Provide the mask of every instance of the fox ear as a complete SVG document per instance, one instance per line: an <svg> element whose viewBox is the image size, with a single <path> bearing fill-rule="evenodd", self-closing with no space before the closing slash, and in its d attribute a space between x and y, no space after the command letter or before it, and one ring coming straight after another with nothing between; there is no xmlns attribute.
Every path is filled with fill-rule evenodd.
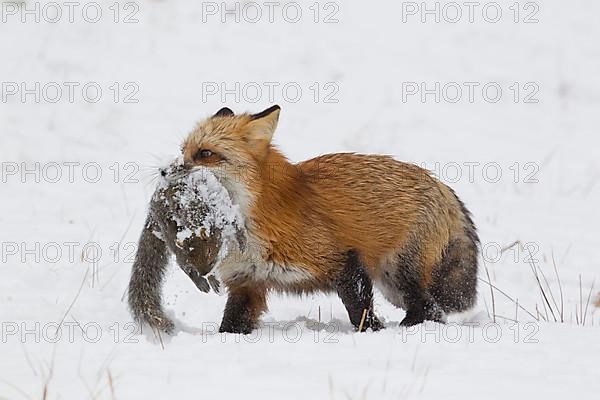
<svg viewBox="0 0 600 400"><path fill-rule="evenodd" d="M265 141L269 144L276 129L281 108L277 105L275 105L259 113L250 115L250 120L247 125L249 138L256 141Z"/></svg>
<svg viewBox="0 0 600 400"><path fill-rule="evenodd" d="M212 116L214 117L227 117L234 116L234 112L230 109L226 107L222 108L217 112L217 113Z"/></svg>

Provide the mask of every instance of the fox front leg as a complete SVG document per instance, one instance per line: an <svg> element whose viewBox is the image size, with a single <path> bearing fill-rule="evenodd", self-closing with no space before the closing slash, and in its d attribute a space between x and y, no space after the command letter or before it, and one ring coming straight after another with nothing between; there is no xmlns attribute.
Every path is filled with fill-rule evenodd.
<svg viewBox="0 0 600 400"><path fill-rule="evenodd" d="M260 315L266 310L266 291L262 289L245 287L229 287L229 294L219 332L250 334L257 326Z"/></svg>
<svg viewBox="0 0 600 400"><path fill-rule="evenodd" d="M373 293L372 282L364 268L356 251L349 251L346 258L343 268L336 281L336 289L338 294L347 310L351 322L357 330L364 331L370 328L374 331L380 330L384 327L375 314L373 308Z"/></svg>
<svg viewBox="0 0 600 400"><path fill-rule="evenodd" d="M152 327L167 333L172 333L174 329L174 324L166 315L162 307L162 290L163 282L168 263L168 254L167 247L164 241L154 234L159 231L158 225L149 214L139 240L138 248L132 270L128 291L128 297L129 307L137 323L147 323Z"/></svg>

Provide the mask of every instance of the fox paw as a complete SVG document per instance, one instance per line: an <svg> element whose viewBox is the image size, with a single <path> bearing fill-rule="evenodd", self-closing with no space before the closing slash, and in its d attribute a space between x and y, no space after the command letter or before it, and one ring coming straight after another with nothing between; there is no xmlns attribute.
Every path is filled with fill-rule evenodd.
<svg viewBox="0 0 600 400"><path fill-rule="evenodd" d="M407 327L416 325L422 323L426 320L432 321L440 323L445 323L447 319L446 315L442 309L436 304L432 304L426 306L422 308L410 308L406 311L406 315L404 319L400 322L400 326L404 326Z"/></svg>
<svg viewBox="0 0 600 400"><path fill-rule="evenodd" d="M367 316L362 323L362 327L359 323L359 325L355 327L357 331L364 332L370 329L375 332L385 328L382 322L375 315L371 314L372 315Z"/></svg>
<svg viewBox="0 0 600 400"><path fill-rule="evenodd" d="M245 334L249 334L254 330L254 325L249 321L236 321L224 320L221 324L219 331L221 333L230 333Z"/></svg>

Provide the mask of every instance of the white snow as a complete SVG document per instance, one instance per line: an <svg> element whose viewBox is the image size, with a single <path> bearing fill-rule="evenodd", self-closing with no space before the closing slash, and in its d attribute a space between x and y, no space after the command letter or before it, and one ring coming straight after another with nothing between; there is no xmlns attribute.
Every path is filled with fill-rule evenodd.
<svg viewBox="0 0 600 400"><path fill-rule="evenodd" d="M176 238L177 241L182 241L191 237L194 235L194 232L190 229L186 227L177 233Z"/></svg>
<svg viewBox="0 0 600 400"><path fill-rule="evenodd" d="M600 312L586 301L599 292L600 163L599 158L600 96L599 3L590 0L519 2L519 23L514 22L513 0L498 1L504 15L498 23L485 22L478 6L471 24L466 6L460 22L421 22L420 13L402 22L403 1L318 2L318 23L310 3L299 2L303 17L295 24L282 19L280 5L271 24L264 6L261 22L221 23L219 15L203 16L203 7L221 3L139 0L138 23L114 23L113 1L97 0L104 13L100 23L84 22L79 6L70 24L66 5L59 23L22 21L5 3L0 22L1 131L0 232L0 399L38 398L57 399L241 398L422 399L595 398L600 392L598 370ZM226 105L236 112L262 110L277 102L283 108L274 141L291 160L298 161L329 152L383 153L427 167L452 186L475 215L491 282L515 301L495 289L493 303L489 286L481 282L478 306L469 314L449 316L449 325L428 324L407 331L397 327L404 314L376 294L376 310L388 328L378 333L354 334L341 301L336 296L271 296L262 327L249 337L216 334L227 297L200 293L180 270L172 265L165 288L166 307L177 322L178 334L157 340L151 332L135 334L124 296L136 247L161 157L177 155L182 140L198 121ZM437 103L434 94L408 96L406 91L423 83L431 90L437 81L448 93ZM530 260L543 272L554 296L545 307ZM102 88L102 97L96 104L84 99L81 88L90 81ZM489 96L500 86L503 98L494 103L485 100L481 89L490 82ZM20 95L23 81L27 90L46 86L47 93L36 103L35 94ZM537 4L539 24L521 22L536 9L525 4ZM48 101L57 86L63 89L63 98L55 103ZM121 21L135 9L118 2ZM447 101L459 86L464 96L455 103ZM472 103L466 82L477 82ZM222 90L240 85L239 98ZM78 82L70 103L68 82ZM489 280L482 261L480 279ZM333 13L338 23L322 22ZM132 96L138 103L124 103L125 96ZM528 95L539 102L523 102ZM295 89L303 91L297 102Z"/></svg>

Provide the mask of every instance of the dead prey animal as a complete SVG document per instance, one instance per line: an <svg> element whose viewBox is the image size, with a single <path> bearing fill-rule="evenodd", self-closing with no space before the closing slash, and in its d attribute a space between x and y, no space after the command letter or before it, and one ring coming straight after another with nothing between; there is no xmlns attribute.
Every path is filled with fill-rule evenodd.
<svg viewBox="0 0 600 400"><path fill-rule="evenodd" d="M129 306L135 320L140 324L147 323L153 328L169 333L173 332L175 325L166 315L162 306L162 287L170 256L174 255L176 262L180 267L202 292L208 292L212 286L214 292L219 292L219 283L214 275L207 276L230 251L243 251L246 244L246 234L238 207L232 204L229 194L212 173L207 170L197 170L191 173L184 170L180 158L165 168L160 169L159 183L151 199L145 224L140 237L130 280L128 294Z"/></svg>

